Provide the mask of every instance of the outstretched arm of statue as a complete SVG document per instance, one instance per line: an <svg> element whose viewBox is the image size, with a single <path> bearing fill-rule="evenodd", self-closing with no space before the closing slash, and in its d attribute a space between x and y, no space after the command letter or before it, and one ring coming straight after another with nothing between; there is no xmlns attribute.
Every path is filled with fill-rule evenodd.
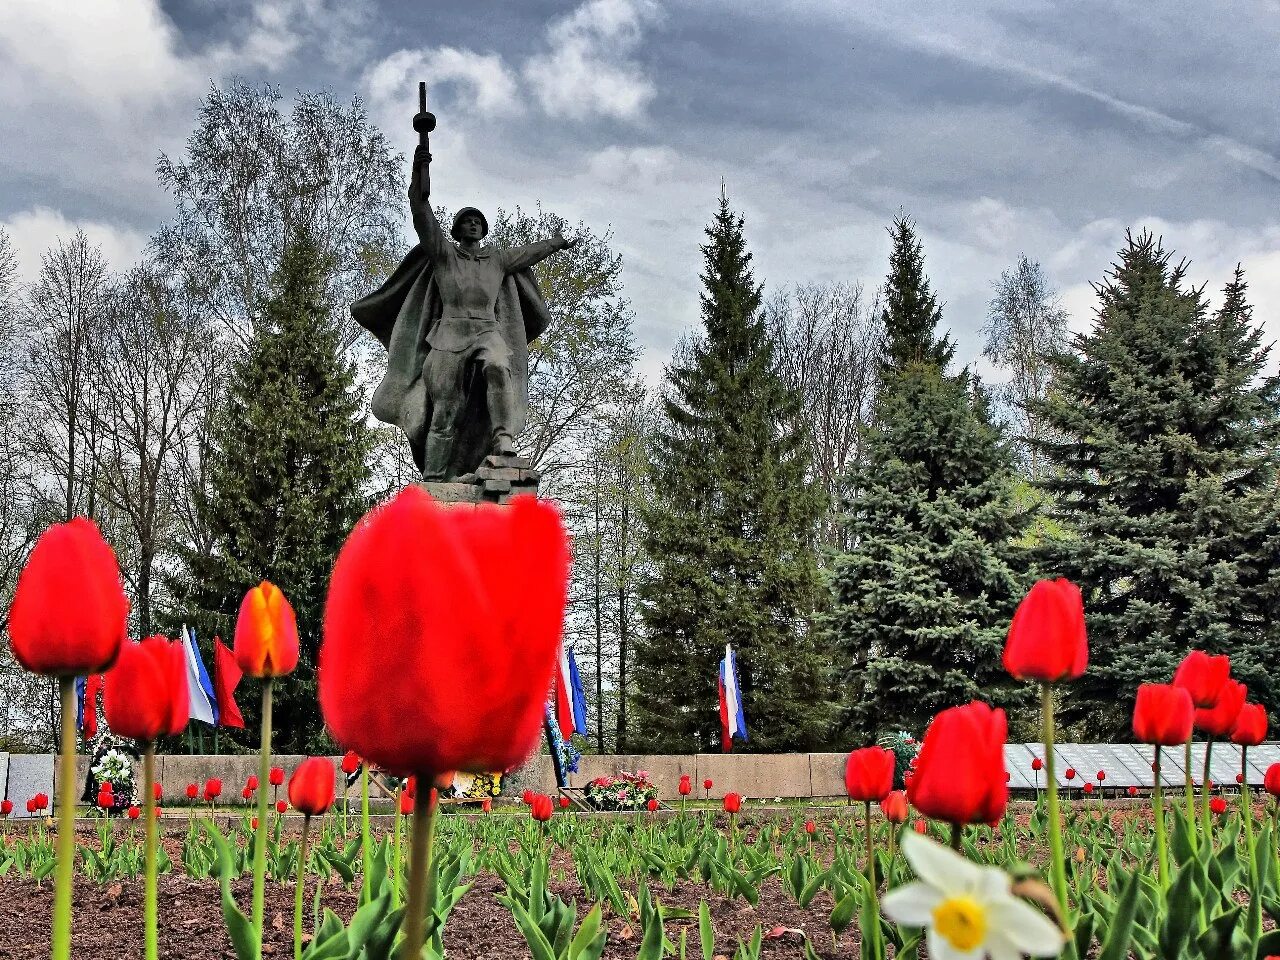
<svg viewBox="0 0 1280 960"><path fill-rule="evenodd" d="M580 237L569 241L557 231L552 237L535 243L506 249L502 253L504 270L509 274L532 266L561 250L572 248L580 242Z"/></svg>
<svg viewBox="0 0 1280 960"><path fill-rule="evenodd" d="M433 258L439 257L446 251L448 242L430 203L430 188L429 175L426 171L427 148L421 145L415 150L409 192L409 197L414 229L420 241Z"/></svg>

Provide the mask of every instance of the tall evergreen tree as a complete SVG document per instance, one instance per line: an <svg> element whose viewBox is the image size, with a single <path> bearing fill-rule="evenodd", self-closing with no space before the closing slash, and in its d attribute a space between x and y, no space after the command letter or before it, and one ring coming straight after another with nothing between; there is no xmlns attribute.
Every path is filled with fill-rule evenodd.
<svg viewBox="0 0 1280 960"><path fill-rule="evenodd" d="M1274 561L1278 547L1277 440L1280 435L1280 380L1263 375L1269 351L1251 315L1241 270L1226 287L1222 309L1210 314L1200 289L1187 286L1185 262L1174 265L1157 237L1131 234L1098 292L1099 302L1093 329L1054 359L1057 387L1037 409L1056 435L1040 445L1055 469L1042 481L1069 536L1045 546L1045 568L1077 580L1084 588L1091 647L1090 670L1067 690L1063 717L1089 735L1122 736L1128 733L1127 706L1139 681L1165 681L1190 647L1230 654L1234 672L1251 685L1251 695L1274 707L1280 690L1271 669L1280 653Z"/></svg>
<svg viewBox="0 0 1280 960"><path fill-rule="evenodd" d="M326 265L312 237L300 232L288 244L263 311L244 354L234 363L227 396L217 419L207 465L212 495L200 505L215 536L211 552L184 551L185 569L178 584L179 609L201 636L232 636L239 605L245 591L266 578L282 589L296 612L300 636L300 662L294 674L274 687L273 724L278 748L301 752L324 745L315 678L324 599L331 567L344 538L367 504L361 491L367 478L366 456L371 442L363 403L354 383L354 370L341 354L338 325L328 313L325 291ZM251 741L255 743L259 708L256 685L248 682L239 699Z"/></svg>
<svg viewBox="0 0 1280 960"><path fill-rule="evenodd" d="M948 338L936 335L941 314L924 273L923 251L910 221L899 217L891 232L895 241L886 288L885 368L861 462L851 472L845 524L850 550L835 559L833 579L834 603L829 625L840 656L845 726L851 734L864 737L901 729L919 732L937 710L976 698L991 699L995 688L1009 685L1000 665L1001 645L1010 614L1024 587L1012 542L1026 526L1027 516L1015 507L1011 453L998 427L991 422L989 398L968 372L948 376L944 368L954 349Z"/></svg>
<svg viewBox="0 0 1280 960"><path fill-rule="evenodd" d="M801 404L779 375L760 310L761 289L753 278L742 216L733 212L723 191L703 249L702 335L667 369L666 396L654 443L651 503L642 510L646 545L655 574L642 590L643 636L638 638L632 689L637 741L656 753L716 749L720 743L716 669L727 642L736 648L752 750L805 750L823 742L828 665L810 621L821 589L814 542L824 499L808 478L805 447L795 421Z"/></svg>

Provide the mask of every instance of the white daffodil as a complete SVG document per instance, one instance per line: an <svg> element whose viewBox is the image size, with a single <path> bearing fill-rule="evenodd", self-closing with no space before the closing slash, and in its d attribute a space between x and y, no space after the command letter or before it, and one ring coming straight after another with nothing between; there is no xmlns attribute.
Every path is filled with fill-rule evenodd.
<svg viewBox="0 0 1280 960"><path fill-rule="evenodd" d="M902 838L902 851L919 879L886 892L882 904L882 914L899 924L926 928L929 956L935 960L1019 960L1021 956L1046 957L1059 956L1065 941L1058 927L1038 910L1011 894L1011 878L999 868L980 866L924 836L908 831Z"/></svg>

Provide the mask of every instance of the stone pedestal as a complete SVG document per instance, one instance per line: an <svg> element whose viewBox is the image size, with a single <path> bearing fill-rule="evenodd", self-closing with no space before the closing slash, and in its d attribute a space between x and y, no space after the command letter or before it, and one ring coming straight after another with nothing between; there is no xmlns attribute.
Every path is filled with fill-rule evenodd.
<svg viewBox="0 0 1280 960"><path fill-rule="evenodd" d="M540 473L533 469L529 459L521 456L505 456L489 455L474 474L453 482L425 481L420 485L438 501L444 503L505 503L515 496L525 494L537 496Z"/></svg>

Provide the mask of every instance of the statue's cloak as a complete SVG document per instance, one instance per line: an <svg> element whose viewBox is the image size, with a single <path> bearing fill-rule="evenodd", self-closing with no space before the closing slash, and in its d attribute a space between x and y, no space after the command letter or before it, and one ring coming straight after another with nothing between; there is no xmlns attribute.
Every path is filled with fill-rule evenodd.
<svg viewBox="0 0 1280 960"><path fill-rule="evenodd" d="M356 322L373 333L388 351L387 370L372 399L372 411L378 420L399 426L408 438L415 462L421 470L432 405L423 380L423 367L430 349L426 339L443 312L432 262L420 243L411 249L396 270L378 290L351 304L351 313ZM517 393L516 433L523 428L528 404L528 345L547 328L551 318L532 272L528 268L505 277L494 309L501 333L511 353L511 377ZM467 371L464 384L466 400L446 476L452 478L477 470L488 450L492 435L485 386L475 367Z"/></svg>

